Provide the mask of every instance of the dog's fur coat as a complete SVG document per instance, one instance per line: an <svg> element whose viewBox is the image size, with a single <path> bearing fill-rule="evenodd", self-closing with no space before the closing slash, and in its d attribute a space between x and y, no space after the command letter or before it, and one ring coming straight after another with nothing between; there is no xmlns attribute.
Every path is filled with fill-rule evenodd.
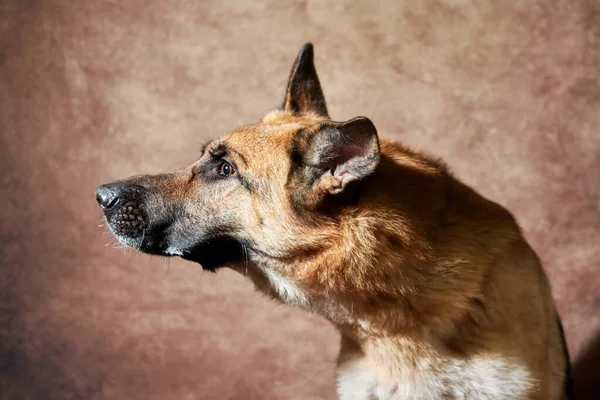
<svg viewBox="0 0 600 400"><path fill-rule="evenodd" d="M96 192L111 229L123 243L152 254L175 255L198 262L211 271L226 265L248 275L260 290L285 303L303 308L329 319L342 333L342 345L338 362L338 386L340 399L566 399L565 379L568 362L560 325L545 274L510 213L456 180L442 162L395 143L379 139L374 125L364 116L340 123L331 120L314 66L312 44L302 48L293 66L282 106L254 124L246 125L205 146L202 157L192 165L169 174L136 177L103 186Z"/></svg>

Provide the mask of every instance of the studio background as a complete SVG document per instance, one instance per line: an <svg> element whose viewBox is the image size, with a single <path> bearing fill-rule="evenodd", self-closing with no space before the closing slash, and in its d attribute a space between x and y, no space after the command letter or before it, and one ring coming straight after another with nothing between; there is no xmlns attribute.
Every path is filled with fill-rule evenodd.
<svg viewBox="0 0 600 400"><path fill-rule="evenodd" d="M599 0L514 1L510 2L447 0L359 2L310 1L86 0L0 0L0 398L9 400L120 399L166 400L171 399L335 399L334 366L339 336L324 319L272 303L254 291L250 282L232 272L203 273L197 265L114 249L93 194L97 184L141 173L156 173L178 168L198 158L202 142L259 118L282 101L288 74L297 51L306 41L314 42L316 65L332 117L339 121L363 114L373 120L382 138L393 138L445 158L458 177L514 213L548 272L568 339L580 399L597 399L600 343L600 6Z"/></svg>

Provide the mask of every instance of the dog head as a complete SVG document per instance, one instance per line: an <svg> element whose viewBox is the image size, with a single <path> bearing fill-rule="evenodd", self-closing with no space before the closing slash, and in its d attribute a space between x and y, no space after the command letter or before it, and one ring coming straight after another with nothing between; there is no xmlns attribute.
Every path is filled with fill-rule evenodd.
<svg viewBox="0 0 600 400"><path fill-rule="evenodd" d="M320 240L324 227L331 227L336 214L355 199L361 182L374 172L379 162L379 146L375 126L366 118L360 117L344 122L335 122L329 119L325 101L313 62L313 46L307 43L299 53L291 71L284 100L280 108L267 114L261 121L241 127L205 145L198 160L187 167L166 174L137 176L100 186L96 192L96 198L104 213L107 225L121 243L151 254L180 257L198 262L206 269L213 271L222 266L253 262L252 256L272 257L276 259L290 258L317 250L324 245Z"/></svg>

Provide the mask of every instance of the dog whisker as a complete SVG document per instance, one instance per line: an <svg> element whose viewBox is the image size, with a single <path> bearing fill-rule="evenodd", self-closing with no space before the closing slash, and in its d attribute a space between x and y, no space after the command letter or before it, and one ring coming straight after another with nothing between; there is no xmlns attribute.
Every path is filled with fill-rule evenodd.
<svg viewBox="0 0 600 400"><path fill-rule="evenodd" d="M167 271L166 271L164 276L163 277L164 280L167 276L170 270L170 263L171 259L169 257L167 260Z"/></svg>
<svg viewBox="0 0 600 400"><path fill-rule="evenodd" d="M143 229L142 232L142 237L136 249L138 251L140 250L142 245L145 238L145 229Z"/></svg>

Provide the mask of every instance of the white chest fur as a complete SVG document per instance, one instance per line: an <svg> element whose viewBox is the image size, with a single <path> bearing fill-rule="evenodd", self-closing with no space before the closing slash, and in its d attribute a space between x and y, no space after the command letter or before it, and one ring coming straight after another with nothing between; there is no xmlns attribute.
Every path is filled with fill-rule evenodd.
<svg viewBox="0 0 600 400"><path fill-rule="evenodd" d="M377 378L374 372L368 369L363 361L359 359L352 359L340 365L338 369L338 395L341 400L430 400L445 399L509 400L524 399L535 387L535 383L530 378L526 369L518 365L499 358L487 357L467 361L461 360L454 361L450 360L441 367L435 370L419 371L410 377L382 380Z"/></svg>

